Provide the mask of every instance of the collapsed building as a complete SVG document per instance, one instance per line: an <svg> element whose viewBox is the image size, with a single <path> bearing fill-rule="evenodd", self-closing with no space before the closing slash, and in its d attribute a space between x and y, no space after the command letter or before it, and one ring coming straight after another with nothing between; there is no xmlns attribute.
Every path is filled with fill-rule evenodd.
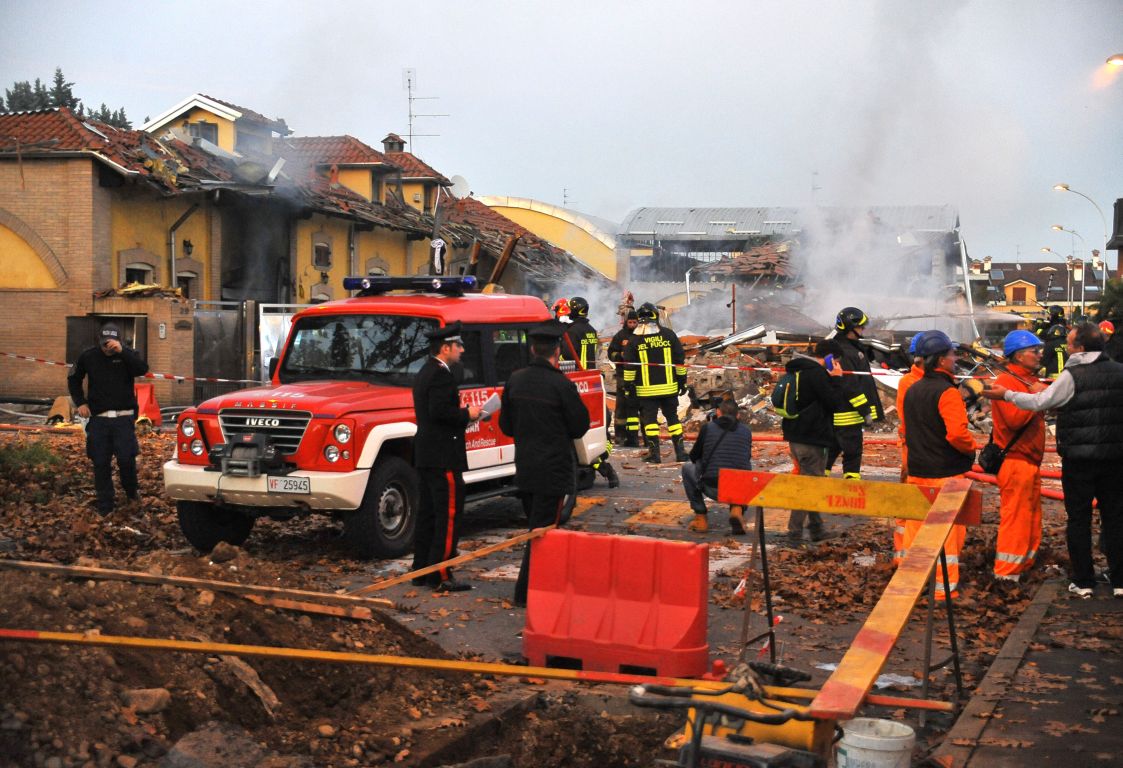
<svg viewBox="0 0 1123 768"><path fill-rule="evenodd" d="M437 264L446 275L476 270L508 292L548 293L562 279L605 280L568 254L482 206L453 195L450 181L405 149L403 140L391 132L379 150L352 136L294 137L286 122L205 94L193 94L135 130L119 129L62 108L0 115L0 310L5 333L2 352L56 362L72 362L92 342L98 324L113 319L154 370L183 378L156 381L157 400L166 405L191 403L241 385L192 379L257 379L266 368L267 345L259 332L267 324L275 338L297 306L346 297L342 279L355 274L428 274ZM0 397L41 397L64 392L66 368L0 356Z"/></svg>

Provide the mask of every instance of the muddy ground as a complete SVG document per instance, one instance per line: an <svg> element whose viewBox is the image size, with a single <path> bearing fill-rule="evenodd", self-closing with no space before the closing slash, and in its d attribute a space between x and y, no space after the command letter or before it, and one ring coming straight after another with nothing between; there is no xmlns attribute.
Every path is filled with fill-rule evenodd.
<svg viewBox="0 0 1123 768"><path fill-rule="evenodd" d="M274 660L54 645L0 644L0 689L6 693L0 718L0 766L170 766L204 764L182 762L187 746L206 751L208 743L236 745L242 756L224 764L269 766L444 765L487 755L509 755L513 765L638 766L672 754L661 745L680 720L620 705L619 690L535 680ZM0 558L79 564L326 591L369 580L370 564L353 559L329 519L259 524L245 547L223 563L191 550L180 537L173 507L162 495L161 462L172 451L170 434L142 436L141 485L144 507L100 519L91 511L92 481L79 434L0 433ZM7 627L431 657L508 661L470 634L502 621L519 622L506 597L508 587L454 596L420 594L406 585L386 594L398 604L366 622L262 607L233 595L173 587L52 577L2 569L0 573L0 626ZM867 614L891 576L885 522L852 520L840 529L840 537L813 549L769 548L777 606L792 619L786 637L794 660L809 648L845 648L852 626ZM1064 567L1062 515L1056 502L1048 503L1041 564L1023 584L1011 585L991 579L997 496L988 486L983 526L969 532L958 612L967 690L981 677L1043 577ZM649 534L623 519L637 506L626 497L650 492L649 482L681 495L666 465L659 474L621 455L622 492L574 522L576 528ZM733 593L740 575L731 571L712 579L711 612L730 621L741 614L744 598ZM757 443L758 468L783 467L784 444ZM868 449L866 464L892 467L896 449L878 446ZM497 507L495 526L514 531L522 524L510 505ZM951 696L951 677L936 676L933 697ZM453 629L470 639L457 650L447 641ZM715 658L732 641L710 637ZM38 459L25 467L11 459L29 452ZM710 532L711 546L729 544L729 537ZM940 731L928 730L921 741L937 743Z"/></svg>

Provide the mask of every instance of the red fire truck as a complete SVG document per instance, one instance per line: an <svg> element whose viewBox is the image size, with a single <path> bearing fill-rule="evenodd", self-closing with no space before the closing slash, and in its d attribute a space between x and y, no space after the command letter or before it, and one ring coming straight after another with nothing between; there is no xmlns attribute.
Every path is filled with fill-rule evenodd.
<svg viewBox="0 0 1123 768"><path fill-rule="evenodd" d="M295 315L284 349L270 365L271 385L222 395L185 411L178 419L176 455L164 465L165 492L176 501L181 530L192 545L207 552L222 540L239 545L248 537L257 518L287 519L315 511L341 516L347 540L361 557L397 557L411 551L418 501L418 480L411 463L415 424L411 386L429 352L426 331L459 319L464 327L463 380L460 386L461 404L481 405L502 388L508 376L529 361L527 330L551 317L543 301L534 297L472 292L476 285L473 277L347 278L344 285L358 296L309 307ZM464 475L468 501L514 492L514 442L499 430L497 415L469 426L466 435L468 469ZM589 410L592 427L574 443L579 464L588 465L607 449L605 395L602 378L596 370L567 372Z"/></svg>

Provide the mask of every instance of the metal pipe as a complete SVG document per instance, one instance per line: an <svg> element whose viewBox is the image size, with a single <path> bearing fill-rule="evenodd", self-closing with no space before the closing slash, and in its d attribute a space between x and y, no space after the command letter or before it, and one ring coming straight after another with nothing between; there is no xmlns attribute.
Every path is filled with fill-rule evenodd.
<svg viewBox="0 0 1123 768"><path fill-rule="evenodd" d="M973 299L970 287L969 278L969 270L964 239L960 233L959 241L961 261L966 299L973 336L976 340L981 337L975 320Z"/></svg>
<svg viewBox="0 0 1123 768"><path fill-rule="evenodd" d="M173 290L177 289L176 260L176 250L175 245L176 233L179 227L200 207L200 203L193 203L171 226L168 231L167 243L170 256L170 267L171 273L168 285Z"/></svg>

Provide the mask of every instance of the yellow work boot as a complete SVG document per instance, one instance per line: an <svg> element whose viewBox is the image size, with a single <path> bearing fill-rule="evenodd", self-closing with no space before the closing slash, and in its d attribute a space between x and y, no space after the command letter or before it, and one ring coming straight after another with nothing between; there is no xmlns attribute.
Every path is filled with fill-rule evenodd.
<svg viewBox="0 0 1123 768"><path fill-rule="evenodd" d="M703 514L695 514L694 518L688 525L688 530L695 532L704 532L708 531L708 522L707 515Z"/></svg>
<svg viewBox="0 0 1123 768"><path fill-rule="evenodd" d="M745 535L746 532L744 523L743 512L744 507L737 505L731 505L730 509L729 519L732 535Z"/></svg>

